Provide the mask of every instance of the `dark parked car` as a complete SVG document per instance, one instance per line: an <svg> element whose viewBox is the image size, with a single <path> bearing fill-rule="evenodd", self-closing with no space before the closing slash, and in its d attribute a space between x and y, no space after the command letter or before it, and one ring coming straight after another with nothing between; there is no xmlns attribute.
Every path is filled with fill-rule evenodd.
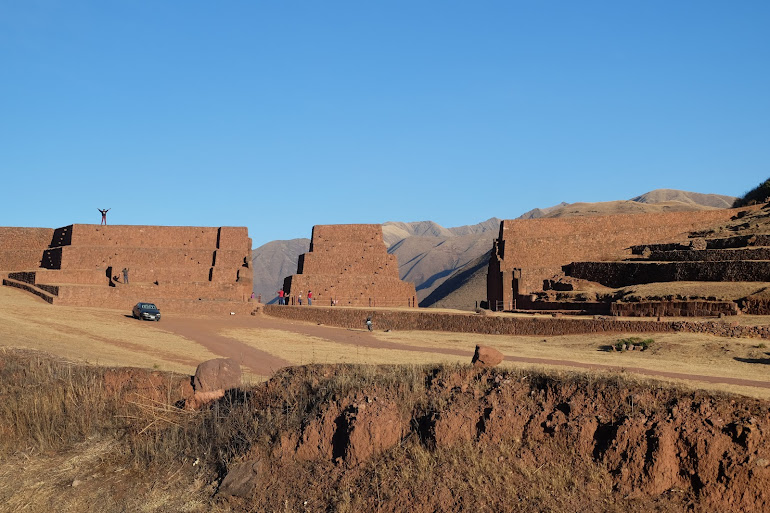
<svg viewBox="0 0 770 513"><path fill-rule="evenodd" d="M159 321L162 315L154 303L150 303L138 302L133 308L132 313L133 317L142 320L150 320Z"/></svg>

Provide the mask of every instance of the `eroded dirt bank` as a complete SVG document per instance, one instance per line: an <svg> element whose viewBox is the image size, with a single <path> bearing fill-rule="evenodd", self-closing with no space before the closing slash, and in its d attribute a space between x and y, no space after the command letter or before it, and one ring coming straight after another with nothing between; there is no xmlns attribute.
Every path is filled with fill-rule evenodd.
<svg viewBox="0 0 770 513"><path fill-rule="evenodd" d="M16 477L0 489L5 504L28 505L27 510L126 511L127 500L147 511L521 511L525 512L770 511L770 401L676 389L660 383L593 374L548 374L455 366L383 366L321 365L287 368L257 387L229 390L224 398L197 411L183 408L190 395L189 377L136 369L107 370L52 360L28 352L20 356L6 351L0 359L0 389L4 459L0 459L0 475ZM83 453L99 459L98 472L82 458Z"/></svg>
<svg viewBox="0 0 770 513"><path fill-rule="evenodd" d="M365 376L360 368L306 367L287 370L253 393L250 406L272 415L282 412L285 429L279 426L269 443L256 444L230 462L219 496L242 496L230 500L248 509L253 499L278 507L281 501L314 504L314 508L395 511L451 511L474 508L495 511L624 511L637 509L647 511L770 511L770 448L766 442L770 419L768 402L725 396L716 397L672 388L576 374L559 377L516 372L478 371L467 368L436 368L417 371L370 369Z"/></svg>

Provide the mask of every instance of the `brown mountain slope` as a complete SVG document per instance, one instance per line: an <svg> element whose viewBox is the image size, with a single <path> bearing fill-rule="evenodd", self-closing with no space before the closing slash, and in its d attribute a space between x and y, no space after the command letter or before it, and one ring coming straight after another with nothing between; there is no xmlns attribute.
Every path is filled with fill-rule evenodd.
<svg viewBox="0 0 770 513"><path fill-rule="evenodd" d="M387 246L391 246L396 243L408 237L416 236L433 237L442 237L446 238L450 237L485 233L489 231L496 232L499 230L500 219L494 217L477 224L450 228L445 228L432 221L426 221L405 223L401 222L387 222L383 224L383 237Z"/></svg>
<svg viewBox="0 0 770 513"><path fill-rule="evenodd" d="M449 237L409 237L400 241L389 248L389 252L396 255L398 259L401 279L415 283L417 290L418 300L422 301L451 275L459 269L463 268L491 248L493 239L497 235L497 231L489 230L480 234L473 234Z"/></svg>
<svg viewBox="0 0 770 513"><path fill-rule="evenodd" d="M628 200L589 203L583 202L569 204L564 202L547 208L536 208L521 215L518 219L529 219L545 217L562 217L572 215L603 215L629 213L699 210L706 208L730 208L736 197L716 194L707 194L669 189L657 189Z"/></svg>
<svg viewBox="0 0 770 513"><path fill-rule="evenodd" d="M631 199L631 201L642 203L662 203L674 201L687 204L695 204L700 206L704 206L718 208L731 208L736 198L731 196L712 194L706 194L668 189L657 189Z"/></svg>
<svg viewBox="0 0 770 513"><path fill-rule="evenodd" d="M310 239L304 238L272 241L252 251L252 261L254 285L254 294L261 297L264 303L275 301L277 297L276 293L283 285L284 278L296 272L299 255L309 251Z"/></svg>
<svg viewBox="0 0 770 513"><path fill-rule="evenodd" d="M490 251L487 252L473 260L455 272L422 301L418 306L425 307L447 308L463 310L474 310L480 302L486 299L486 288L488 264Z"/></svg>

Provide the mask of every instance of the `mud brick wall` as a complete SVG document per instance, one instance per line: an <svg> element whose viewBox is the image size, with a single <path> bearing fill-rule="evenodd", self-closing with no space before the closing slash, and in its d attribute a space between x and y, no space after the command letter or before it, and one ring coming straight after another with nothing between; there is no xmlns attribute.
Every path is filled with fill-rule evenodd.
<svg viewBox="0 0 770 513"><path fill-rule="evenodd" d="M307 275L302 274L289 277L289 287L284 289L290 291L290 297L296 301L296 295L301 293L305 299L308 290L313 291L315 305L331 305L332 300L336 300L338 305L357 306L414 306L416 299L414 285L397 279L385 277L372 280L371 276L361 275L348 276L320 275Z"/></svg>
<svg viewBox="0 0 770 513"><path fill-rule="evenodd" d="M42 254L44 250L40 249L0 250L0 272L5 271L14 271L30 269L34 269L40 266Z"/></svg>
<svg viewBox="0 0 770 513"><path fill-rule="evenodd" d="M770 280L770 261L715 261L713 262L574 262L563 267L565 274L572 277L596 282L614 288L646 283L684 281L725 282L765 282Z"/></svg>
<svg viewBox="0 0 770 513"><path fill-rule="evenodd" d="M770 246L770 235L757 234L759 235L736 236L734 237L715 239L707 239L707 249L724 249L745 247L758 246Z"/></svg>
<svg viewBox="0 0 770 513"><path fill-rule="evenodd" d="M312 289L315 305L330 305L336 300L340 304L351 305L414 306L416 295L414 284L399 280L397 258L387 253L383 239L381 225L371 224L351 225L318 225L313 227L310 251L300 256L297 273L284 279L284 289L290 298L295 301L300 293L305 299L308 291Z"/></svg>
<svg viewBox="0 0 770 513"><path fill-rule="evenodd" d="M227 250L219 249L214 251L213 260L215 266L228 267L237 268L243 266L247 261L248 256L251 252L240 250Z"/></svg>
<svg viewBox="0 0 770 513"><path fill-rule="evenodd" d="M520 294L542 290L543 280L559 273L564 265L578 261L614 261L629 255L631 246L667 242L673 239L686 239L688 232L700 230L724 223L737 214L738 209L720 209L707 211L636 214L519 220L505 220L501 222L499 236L495 243L490 261L488 277L488 299L491 305L501 300L507 309L513 302L513 271L521 269L518 284Z"/></svg>
<svg viewBox="0 0 770 513"><path fill-rule="evenodd" d="M746 337L770 339L770 326L744 326L723 322L618 320L608 318L592 319L502 317L430 312L424 309L392 311L363 308L323 307L301 308L272 305L264 305L264 313L272 317L364 330L366 317L371 317L376 330L396 330L437 331L499 335L552 336L575 334L608 333L626 334L643 333L670 333L681 332L710 334L725 337Z"/></svg>
<svg viewBox="0 0 770 513"><path fill-rule="evenodd" d="M346 250L330 253L321 253L317 254L313 252L303 254L297 269L303 271L298 274L341 274L345 273L356 274L368 274L373 273L391 277L398 278L398 265L396 256L391 254L383 253L381 248L377 251L372 247L363 247L355 246Z"/></svg>
<svg viewBox="0 0 770 513"><path fill-rule="evenodd" d="M229 267L221 268L216 267L211 269L210 276L210 281L215 282L233 282L237 281L238 277L238 268L227 268Z"/></svg>
<svg viewBox="0 0 770 513"><path fill-rule="evenodd" d="M125 267L180 267L201 265L211 267L214 261L214 251L210 249L185 249L130 247L118 247L66 246L59 248L53 248L45 251L42 267L52 269L72 269L105 268L111 265L119 270Z"/></svg>
<svg viewBox="0 0 770 513"><path fill-rule="evenodd" d="M93 307L96 297L98 301L98 306L102 308L122 310L128 315L135 304L140 301L145 302L154 302L159 308L163 316L168 318L170 314L182 313L187 314L192 313L208 315L215 314L227 315L231 311L245 316L255 310L255 304L244 301L239 301L219 299L211 300L191 298L166 297L162 295L154 296L146 293L140 297L126 293L122 293L118 288L100 288L98 293L94 294L71 292L65 303L59 298L54 298L54 304L61 303L70 306L78 306Z"/></svg>
<svg viewBox="0 0 770 513"><path fill-rule="evenodd" d="M250 253L252 241L248 236L248 229L245 227L220 227L218 230L218 242L216 247L222 250L231 250L233 251Z"/></svg>
<svg viewBox="0 0 770 513"><path fill-rule="evenodd" d="M644 244L631 246L631 253L634 255L642 255L645 251L658 252L681 251L686 251L691 249L688 243L675 243L653 244Z"/></svg>
<svg viewBox="0 0 770 513"><path fill-rule="evenodd" d="M105 226L76 224L65 228L71 231L70 245L77 246L104 246L142 248L208 249L216 249L219 235L219 227L188 227L109 225Z"/></svg>
<svg viewBox="0 0 770 513"><path fill-rule="evenodd" d="M58 270L38 269L32 273L35 277L36 283L57 284L75 284L98 285L109 284L110 278L105 270L100 269L74 270Z"/></svg>
<svg viewBox="0 0 770 513"><path fill-rule="evenodd" d="M732 260L770 260L770 247L753 247L751 248L725 249L689 250L659 251L652 251L648 259L652 261L709 261Z"/></svg>
<svg viewBox="0 0 770 513"><path fill-rule="evenodd" d="M212 301L216 300L239 301L245 301L248 297L244 297L236 284L220 285L216 287L202 286L194 284L172 284L164 286L141 285L126 287L103 287L87 285L72 285L59 287L57 300L64 304L71 305L80 305L101 306L116 298L122 299L129 308L140 301L159 301L169 299L203 300Z"/></svg>
<svg viewBox="0 0 770 513"><path fill-rule="evenodd" d="M626 317L650 317L659 316L682 317L701 317L722 315L737 315L739 312L737 303L730 301L652 301L650 302L611 303L611 315Z"/></svg>
<svg viewBox="0 0 770 513"><path fill-rule="evenodd" d="M13 249L43 249L49 246L53 235L54 230L50 228L9 227L0 227L0 249L4 250Z"/></svg>
<svg viewBox="0 0 770 513"><path fill-rule="evenodd" d="M50 244L54 229L46 228L0 227L0 271L15 271L32 270L39 267L43 251Z"/></svg>
<svg viewBox="0 0 770 513"><path fill-rule="evenodd" d="M137 282L152 283L157 282L161 283L174 282L194 282L196 283L209 282L212 267L200 265L202 266L188 266L181 268L163 267L165 268L154 268L136 267L130 268L129 277L130 281ZM112 275L122 280L122 268L112 267Z"/></svg>
<svg viewBox="0 0 770 513"><path fill-rule="evenodd" d="M381 225L373 224L344 224L340 225L315 225L312 230L310 251L321 250L325 248L334 247L340 245L369 243L378 245L383 242Z"/></svg>
<svg viewBox="0 0 770 513"><path fill-rule="evenodd" d="M717 250L743 248L761 246L770 246L770 235L746 235L723 238L707 239L703 239L706 243L706 249L711 250ZM653 252L668 251L686 250L690 249L689 243L681 242L673 242L675 243L657 244L642 244L631 247L633 254L640 255L647 249Z"/></svg>

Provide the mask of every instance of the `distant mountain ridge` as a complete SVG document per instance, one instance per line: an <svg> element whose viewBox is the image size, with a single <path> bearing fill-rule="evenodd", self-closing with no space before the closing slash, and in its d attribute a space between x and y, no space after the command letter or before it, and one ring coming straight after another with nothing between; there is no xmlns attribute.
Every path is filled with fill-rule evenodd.
<svg viewBox="0 0 770 513"><path fill-rule="evenodd" d="M448 237L459 236L483 233L489 231L497 232L499 228L500 219L494 217L480 223L473 225L467 225L451 228L445 228L438 224L432 221L408 222L390 222L383 223L383 239L388 247L408 237L418 236L429 237Z"/></svg>
<svg viewBox="0 0 770 513"><path fill-rule="evenodd" d="M712 194L707 194L668 189L657 189L631 199L630 201L649 204L654 203L661 203L674 201L702 206L717 208L731 208L736 198L731 196Z"/></svg>
<svg viewBox="0 0 770 513"><path fill-rule="evenodd" d="M450 308L469 309L486 296L486 271L485 258L498 234L501 219L494 217L477 224L446 228L432 221L404 222L387 222L383 224L383 238L389 252L398 257L400 278L415 283L420 306L438 306ZM718 208L730 208L735 198L730 196L698 193L668 189L657 189L628 200L594 203L560 203L550 207L533 209L521 215L518 219L534 219L544 217L555 217L695 210ZM252 259L254 266L254 292L262 296L264 302L274 301L277 290L282 286L283 278L296 272L299 255L309 250L309 239L295 239L287 241L273 241L253 250Z"/></svg>

